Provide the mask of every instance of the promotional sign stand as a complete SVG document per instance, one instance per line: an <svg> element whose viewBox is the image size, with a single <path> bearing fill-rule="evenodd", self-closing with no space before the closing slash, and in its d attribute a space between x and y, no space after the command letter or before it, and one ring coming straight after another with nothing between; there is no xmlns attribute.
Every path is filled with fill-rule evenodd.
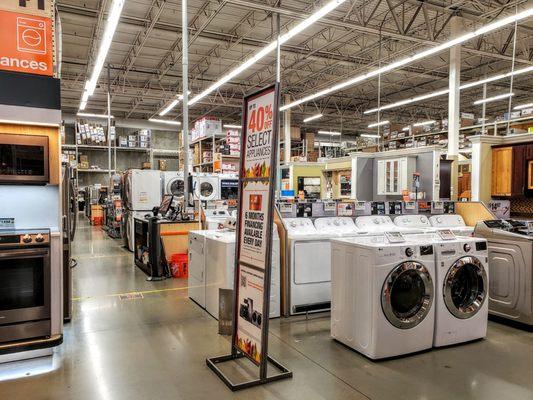
<svg viewBox="0 0 533 400"><path fill-rule="evenodd" d="M244 97L243 112L243 126L241 140L241 153L237 234L233 304L233 318L231 354L206 359L207 366L233 391L239 390L292 377L292 372L268 355L268 342L272 254L275 183L277 170L276 166L279 131L278 127L279 115L279 84L274 84ZM219 364L236 360L246 358L259 367L259 377L245 382L235 383L219 368ZM268 363L279 371L275 374L268 376Z"/></svg>

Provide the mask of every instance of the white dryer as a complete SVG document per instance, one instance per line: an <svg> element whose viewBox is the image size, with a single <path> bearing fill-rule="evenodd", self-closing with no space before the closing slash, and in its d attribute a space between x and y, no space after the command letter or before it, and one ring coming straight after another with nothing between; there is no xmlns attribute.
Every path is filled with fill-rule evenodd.
<svg viewBox="0 0 533 400"><path fill-rule="evenodd" d="M475 227L467 226L464 220L461 215L455 214L444 214L440 215L435 215L430 217L429 220L432 226L441 229L450 229L454 234L462 236L473 236L474 228Z"/></svg>
<svg viewBox="0 0 533 400"><path fill-rule="evenodd" d="M401 215L394 218L394 224L399 227L417 230L427 233L435 232L439 229L432 226L427 216L423 215Z"/></svg>
<svg viewBox="0 0 533 400"><path fill-rule="evenodd" d="M368 232L368 235L382 235L386 232L416 233L423 233L423 230L414 228L408 227L399 226L394 223L389 216L381 215L372 215L370 216L361 216L356 218L355 223L357 227L362 231Z"/></svg>
<svg viewBox="0 0 533 400"><path fill-rule="evenodd" d="M218 175L200 173L193 176L193 191L196 198L202 201L220 200L220 184Z"/></svg>
<svg viewBox="0 0 533 400"><path fill-rule="evenodd" d="M161 171L162 189L162 194L166 195L170 194L175 196L182 197L184 196L184 184L183 172L173 171Z"/></svg>
<svg viewBox="0 0 533 400"><path fill-rule="evenodd" d="M420 235L405 235L407 240L424 241L433 240L435 247L436 276L435 293L435 321L434 346L439 347L451 345L483 338L486 336L488 318L489 276L487 242L483 239L460 236L450 240L444 240L436 233Z"/></svg>
<svg viewBox="0 0 533 400"><path fill-rule="evenodd" d="M219 306L219 289L234 289L234 283L236 232L226 231L222 231L206 237L206 311L218 320ZM280 316L280 307L281 303L280 292L280 242L278 233L275 224L274 227L272 254L271 287L270 298L270 318L275 318Z"/></svg>
<svg viewBox="0 0 533 400"><path fill-rule="evenodd" d="M291 315L329 310L331 301L331 247L329 241L331 235L320 234L310 219L306 218L285 218L283 222L287 232L287 248L288 282L287 289L288 307L287 312Z"/></svg>
<svg viewBox="0 0 533 400"><path fill-rule="evenodd" d="M140 211L150 211L155 207L159 206L162 198L161 193L161 180L160 171L154 170L148 170L132 169L127 171L124 184L125 186L126 206L129 210Z"/></svg>
<svg viewBox="0 0 533 400"><path fill-rule="evenodd" d="M434 300L435 265L432 242L423 244L411 242L391 243L381 235L355 238L332 239L332 300L331 333L333 338L372 359L378 359L403 355L431 348L433 344L434 325L435 321Z"/></svg>

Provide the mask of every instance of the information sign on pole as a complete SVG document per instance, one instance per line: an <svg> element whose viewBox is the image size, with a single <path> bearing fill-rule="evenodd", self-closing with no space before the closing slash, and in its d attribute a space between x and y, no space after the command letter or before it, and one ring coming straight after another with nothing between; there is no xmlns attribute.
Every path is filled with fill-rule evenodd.
<svg viewBox="0 0 533 400"><path fill-rule="evenodd" d="M240 171L236 258L234 285L234 296L232 350L230 355L207 359L207 364L233 391L290 377L292 373L268 355L268 337L273 231L273 223L277 152L279 133L278 125L279 117L279 85L275 84L260 90L245 97L243 107L243 121ZM259 367L259 378L242 383L231 382L218 367L218 363L234 360L245 356ZM268 363L279 369L280 374L267 376Z"/></svg>

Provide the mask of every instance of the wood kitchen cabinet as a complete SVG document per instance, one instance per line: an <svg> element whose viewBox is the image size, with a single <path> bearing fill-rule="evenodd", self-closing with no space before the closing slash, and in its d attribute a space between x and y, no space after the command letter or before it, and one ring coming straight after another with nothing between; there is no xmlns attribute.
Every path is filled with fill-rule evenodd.
<svg viewBox="0 0 533 400"><path fill-rule="evenodd" d="M512 163L513 165L511 173L512 177L512 196L523 196L524 194L525 185L527 172L527 165L526 165L528 145L517 145L513 147L513 161Z"/></svg>
<svg viewBox="0 0 533 400"><path fill-rule="evenodd" d="M513 182L512 176L513 174L513 147L500 147L492 149L492 168L491 191L491 195L495 197L508 197L512 196Z"/></svg>

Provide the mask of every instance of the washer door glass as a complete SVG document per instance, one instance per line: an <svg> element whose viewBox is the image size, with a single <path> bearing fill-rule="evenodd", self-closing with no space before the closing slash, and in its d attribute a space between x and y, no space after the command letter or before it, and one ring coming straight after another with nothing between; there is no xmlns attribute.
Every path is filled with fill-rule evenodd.
<svg viewBox="0 0 533 400"><path fill-rule="evenodd" d="M181 179L175 179L171 181L169 186L169 190L172 195L179 196L184 196L184 181Z"/></svg>
<svg viewBox="0 0 533 400"><path fill-rule="evenodd" d="M417 262L409 261L396 266L388 276L383 286L381 303L385 315L389 322L396 327L402 329L409 329L414 327L424 320L431 309L434 294L432 277L425 266Z"/></svg>
<svg viewBox="0 0 533 400"><path fill-rule="evenodd" d="M475 257L467 256L469 257L463 257L456 261L449 270L445 278L443 292L444 301L449 311L456 317L462 319L470 318L477 313L482 306L487 296L487 276L486 271L481 262Z"/></svg>
<svg viewBox="0 0 533 400"><path fill-rule="evenodd" d="M200 185L200 193L201 197L207 198L211 196L213 194L214 190L214 189L213 185L209 182L202 182Z"/></svg>

